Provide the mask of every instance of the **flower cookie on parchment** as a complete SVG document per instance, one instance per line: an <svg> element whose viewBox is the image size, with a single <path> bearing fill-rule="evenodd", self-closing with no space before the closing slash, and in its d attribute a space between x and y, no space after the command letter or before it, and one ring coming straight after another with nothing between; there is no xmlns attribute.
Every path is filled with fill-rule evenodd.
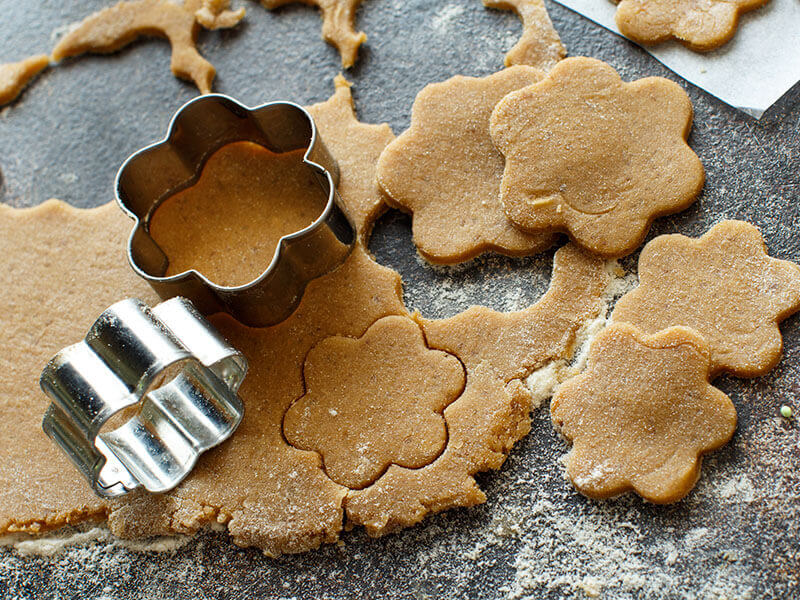
<svg viewBox="0 0 800 600"><path fill-rule="evenodd" d="M428 85L417 95L412 108L411 126L384 150L378 163L377 178L391 205L412 213L414 243L425 258L436 263L454 263L467 260L485 251L494 251L511 256L539 253L554 244L555 236L548 233L526 234L513 227L504 214L500 200L500 184L504 166L503 157L494 146L489 134L489 118L494 107L506 94L541 80L544 74L537 69L525 66L514 66L483 78L456 76L443 82Z"/></svg>
<svg viewBox="0 0 800 600"><path fill-rule="evenodd" d="M707 51L717 48L730 40L735 33L740 15L765 4L770 0L621 0L611 0L619 3L615 17L620 32L627 37L642 44L653 44L672 39L676 39L691 49L697 51Z"/></svg>
<svg viewBox="0 0 800 600"><path fill-rule="evenodd" d="M638 248L656 217L686 209L697 197L704 183L704 167L686 142L691 127L693 110L689 98L681 87L665 78L651 77L626 84L612 67L596 59L581 57L562 60L544 80L504 96L493 111L490 124L491 138L506 160L500 195L507 217L524 232L566 231L575 242L591 252L610 257L624 256Z"/></svg>
<svg viewBox="0 0 800 600"><path fill-rule="evenodd" d="M593 498L608 498L631 490L653 503L667 503L679 501L692 489L700 474L701 456L726 444L735 432L737 420L735 409L728 396L708 383L712 370L709 349L701 336L686 327L673 327L650 336L627 324L613 324L595 339L589 353L587 370L561 385L551 403L551 416L554 424L573 445L567 457L567 474L580 493Z"/></svg>
<svg viewBox="0 0 800 600"><path fill-rule="evenodd" d="M645 246L639 260L639 287L623 296L616 305L612 315L613 322L627 322L650 334L674 325L691 327L704 337L710 348L713 372L726 371L741 377L760 376L772 369L779 360L782 348L782 339L778 323L800 309L800 268L797 264L769 257L763 239L757 227L741 221L722 221L697 240L678 234L659 236Z"/></svg>

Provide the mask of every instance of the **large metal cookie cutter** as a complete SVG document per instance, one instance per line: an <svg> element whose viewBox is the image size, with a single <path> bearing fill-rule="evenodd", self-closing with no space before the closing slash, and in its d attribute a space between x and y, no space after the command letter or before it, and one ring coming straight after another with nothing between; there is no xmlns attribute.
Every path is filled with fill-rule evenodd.
<svg viewBox="0 0 800 600"><path fill-rule="evenodd" d="M343 262L355 243L354 227L337 203L338 167L320 138L312 117L301 106L288 102L273 102L251 109L224 95L212 94L199 97L185 104L174 116L165 139L134 154L124 164L116 177L116 197L123 210L136 221L128 246L128 258L135 272L148 281L163 299L179 295L189 298L203 314L226 311L246 325L263 326L277 323L288 317L298 304L309 281L330 271ZM149 233L150 218L162 201L196 182L207 159L223 145L246 139L277 153L307 148L303 161L315 175L327 199L317 219L308 226L281 238L270 263L257 278L243 285L232 287L217 285L195 269L167 277L168 258Z"/></svg>
<svg viewBox="0 0 800 600"><path fill-rule="evenodd" d="M247 371L246 359L225 341L185 298L174 298L151 309L138 299L120 301L103 312L82 341L59 352L46 366L40 378L41 389L53 400L44 417L43 428L77 466L100 496L114 498L141 486L152 492L163 492L175 487L190 471L201 453L228 438L238 426L243 414L243 407L237 391Z"/></svg>

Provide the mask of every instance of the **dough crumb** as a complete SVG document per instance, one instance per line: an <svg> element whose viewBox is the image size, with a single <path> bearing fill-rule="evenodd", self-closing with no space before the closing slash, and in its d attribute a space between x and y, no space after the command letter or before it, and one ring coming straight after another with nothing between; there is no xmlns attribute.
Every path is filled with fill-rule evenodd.
<svg viewBox="0 0 800 600"><path fill-rule="evenodd" d="M261 5L270 10L295 2L316 5L321 11L323 20L322 33L323 39L335 47L340 52L342 68L351 68L356 62L359 47L368 39L365 32L355 32L355 20L356 10L363 0L261 0Z"/></svg>

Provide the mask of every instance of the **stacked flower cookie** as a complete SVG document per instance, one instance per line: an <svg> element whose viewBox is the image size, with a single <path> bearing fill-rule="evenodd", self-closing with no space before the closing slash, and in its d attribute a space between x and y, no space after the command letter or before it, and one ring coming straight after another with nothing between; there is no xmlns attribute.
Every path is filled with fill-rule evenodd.
<svg viewBox="0 0 800 600"><path fill-rule="evenodd" d="M693 116L689 98L679 85L658 76L624 83L613 68L599 60L579 57L562 60L547 75L532 67L516 66L483 78L458 77L423 88L413 106L411 127L383 151L376 175L391 204L413 214L414 241L421 254L433 263L455 263L489 250L513 256L537 253L554 243L562 232L585 251L606 258L622 257L639 249L655 218L686 209L696 200L704 184L704 167L687 143ZM763 375L778 362L782 346L778 322L800 309L800 266L769 257L758 229L744 222L722 222L697 241L678 235L657 237L644 248L639 263L640 287L624 296L616 306L609 325L592 343L586 370L561 385L550 406L554 424L574 445L567 462L567 473L579 491L590 497L609 497L632 489L652 502L674 502L686 495L698 479L701 455L724 445L734 433L737 413L730 399L709 382L723 372L746 377Z"/></svg>

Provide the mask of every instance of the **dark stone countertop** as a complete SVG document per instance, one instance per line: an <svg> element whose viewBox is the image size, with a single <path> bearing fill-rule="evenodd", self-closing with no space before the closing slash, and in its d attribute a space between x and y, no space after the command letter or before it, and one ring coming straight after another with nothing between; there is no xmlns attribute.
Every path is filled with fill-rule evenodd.
<svg viewBox="0 0 800 600"><path fill-rule="evenodd" d="M555 598L599 594L606 598L788 598L800 595L800 435L777 417L780 404L789 403L800 413L800 330L796 316L784 323L785 358L771 374L756 380L719 379L716 384L733 398L741 419L733 442L706 460L701 481L687 500L666 508L649 505L632 496L604 503L585 500L564 481L558 459L567 450L550 425L546 407L535 413L532 433L515 447L503 470L478 476L490 500L480 507L454 510L427 519L420 526L375 540L358 530L344 535L342 544L297 556L274 559L232 545L225 534L206 532L171 553L141 553L106 542L70 549L51 558L22 556L12 550L0 550L0 596L12 598L356 598ZM127 154L162 136L171 114L197 91L169 74L169 47L162 40L137 43L112 56L87 56L46 72L16 103L0 111L0 202L29 207L54 196L79 206L94 206L111 200L113 176ZM659 220L649 236L673 231L697 236L723 217L745 219L761 227L772 255L797 260L800 256L800 237L796 230L800 184L800 86L795 86L760 122L736 111L672 74L639 48L558 5L548 2L551 16L570 54L595 56L612 64L627 79L661 74L687 87L696 111L691 143L707 169L707 184L700 201L682 214ZM487 10L478 1L365 0L358 24L370 37L351 73L359 116L366 122L388 121L397 134L407 127L414 95L428 83L460 74L480 76L496 71L522 28L514 14ZM340 70L338 53L321 40L318 13L300 5L269 13L254 2L241 2L250 13L239 30L201 33L200 50L219 70L215 88L250 104L286 97L305 104L325 100L333 91L332 78ZM376 226L371 248L379 261L402 272L409 306L429 316L449 316L475 302L510 311L533 303L548 285L552 253L528 259L482 258L450 271L426 267L415 255L408 218L391 211ZM53 30L77 21L108 1L22 3L0 0L0 63L51 50Z"/></svg>

